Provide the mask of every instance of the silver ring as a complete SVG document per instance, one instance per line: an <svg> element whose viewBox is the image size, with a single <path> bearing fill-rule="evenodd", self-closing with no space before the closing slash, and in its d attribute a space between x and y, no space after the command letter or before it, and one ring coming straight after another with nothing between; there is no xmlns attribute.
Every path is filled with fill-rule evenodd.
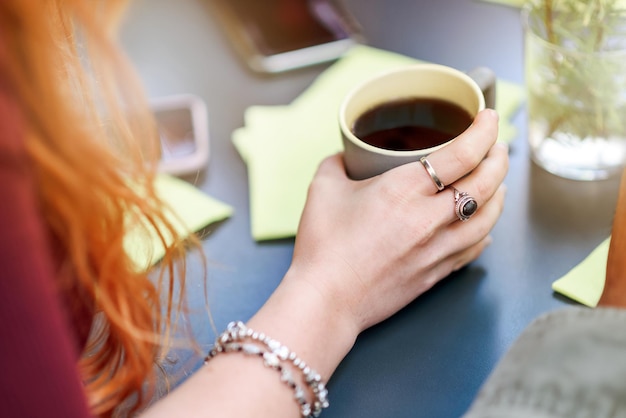
<svg viewBox="0 0 626 418"><path fill-rule="evenodd" d="M442 191L445 187L445 186L439 178L436 173L434 169L427 159L426 157L422 157L421 156L420 161L425 168L427 172L430 176L438 190L438 191Z"/></svg>
<svg viewBox="0 0 626 418"><path fill-rule="evenodd" d="M466 221L477 211L478 207L477 201L466 192L461 192L455 188L451 187L454 192L455 208L455 212L460 221Z"/></svg>

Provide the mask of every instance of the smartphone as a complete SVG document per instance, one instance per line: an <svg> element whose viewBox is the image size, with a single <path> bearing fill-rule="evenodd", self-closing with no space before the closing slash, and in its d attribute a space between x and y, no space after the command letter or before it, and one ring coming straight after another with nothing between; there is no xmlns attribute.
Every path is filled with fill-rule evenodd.
<svg viewBox="0 0 626 418"><path fill-rule="evenodd" d="M206 168L209 156L208 114L206 104L200 97L189 94L181 94L150 99L150 106L156 120L161 143L161 158L159 162L159 171L175 175L182 175L198 171Z"/></svg>
<svg viewBox="0 0 626 418"><path fill-rule="evenodd" d="M334 60L340 57L354 45L363 42L362 32L356 21L337 0L209 0L217 17L233 46L252 70L263 73L277 73Z"/></svg>

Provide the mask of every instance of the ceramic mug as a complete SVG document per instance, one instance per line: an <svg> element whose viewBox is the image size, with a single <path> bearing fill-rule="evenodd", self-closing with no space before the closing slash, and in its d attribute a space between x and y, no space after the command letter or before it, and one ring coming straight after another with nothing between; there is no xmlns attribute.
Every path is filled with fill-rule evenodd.
<svg viewBox="0 0 626 418"><path fill-rule="evenodd" d="M468 127L479 112L486 107L494 108L496 77L490 69L481 67L466 73L444 65L422 63L390 71L374 77L357 86L344 98L339 111L339 122L344 148L344 160L348 177L357 180L373 177L399 165L415 161L448 144ZM401 146L396 142L377 142L373 138L377 135L384 140L391 135L398 135L402 127L396 126L399 120L388 120L389 113L394 117L402 115L400 124L414 124L428 123L429 127L415 126L408 127L422 131L402 131L402 135L408 135L407 140L412 140L411 135L423 135L419 143ZM406 114L414 115L419 121L406 122ZM451 121L454 111L459 112L459 120ZM395 133L383 132L386 128L397 129ZM397 109L393 106L405 106Z"/></svg>

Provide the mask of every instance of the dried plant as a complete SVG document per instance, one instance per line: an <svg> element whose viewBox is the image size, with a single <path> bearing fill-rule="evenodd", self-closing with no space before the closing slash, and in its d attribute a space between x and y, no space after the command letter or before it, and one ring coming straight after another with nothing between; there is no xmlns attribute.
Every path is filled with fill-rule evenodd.
<svg viewBox="0 0 626 418"><path fill-rule="evenodd" d="M547 121L546 137L558 132L562 140L592 140L626 136L626 10L624 0L533 0L525 6L528 28L534 35L527 39L526 51L528 82L531 87L531 104L533 115Z"/></svg>

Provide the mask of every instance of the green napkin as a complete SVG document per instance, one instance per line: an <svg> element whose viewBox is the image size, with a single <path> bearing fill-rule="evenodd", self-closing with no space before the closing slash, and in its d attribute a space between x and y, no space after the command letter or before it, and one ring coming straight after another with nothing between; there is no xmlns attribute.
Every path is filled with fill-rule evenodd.
<svg viewBox="0 0 626 418"><path fill-rule="evenodd" d="M172 176L162 174L157 177L155 185L158 196L168 205L171 210L167 215L169 220L180 234L184 236L197 231L210 224L227 218L232 215L233 208L205 194L188 182ZM124 247L137 269L146 270L164 256L164 249L153 228L135 228L125 238Z"/></svg>
<svg viewBox="0 0 626 418"><path fill-rule="evenodd" d="M254 239L260 241L294 236L305 201L308 186L321 160L327 156L343 150L337 119L338 109L343 98L355 85L381 72L416 63L420 61L395 53L362 45L354 48L320 75L304 92L289 105L281 106L251 106L245 113L245 126L234 131L232 135L233 142L248 168L251 222L251 233ZM498 79L496 102L500 117L500 140L508 142L516 136L516 131L510 120L523 101L524 96L523 87Z"/></svg>
<svg viewBox="0 0 626 418"><path fill-rule="evenodd" d="M590 307L596 307L602 294L604 287L610 238L607 238L580 263L564 276L557 280L552 285L552 289L557 292L573 300Z"/></svg>

